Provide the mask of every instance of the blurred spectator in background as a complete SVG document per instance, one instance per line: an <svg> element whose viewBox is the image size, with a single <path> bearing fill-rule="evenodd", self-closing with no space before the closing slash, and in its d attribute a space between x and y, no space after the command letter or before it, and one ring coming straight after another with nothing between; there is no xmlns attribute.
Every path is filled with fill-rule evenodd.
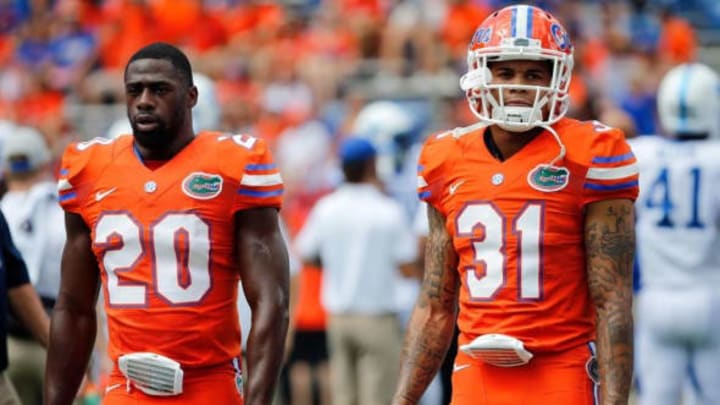
<svg viewBox="0 0 720 405"><path fill-rule="evenodd" d="M389 404L398 374L398 358L400 354L401 338L400 326L396 317L395 278L398 271L407 276L414 275L415 247L410 227L400 205L379 191L375 159L377 152L370 142L362 138L351 137L341 143L339 154L346 181L340 188L320 200L311 212L296 241L296 247L304 262L320 266L323 272L322 301L329 315L327 330L330 350L330 364L333 381L333 404Z"/></svg>
<svg viewBox="0 0 720 405"><path fill-rule="evenodd" d="M696 34L690 23L686 20L673 13L670 8L665 8L661 15L662 29L658 43L658 51L660 59L667 64L672 65L694 61L696 59L698 46Z"/></svg>
<svg viewBox="0 0 720 405"><path fill-rule="evenodd" d="M371 102L379 98L412 99L425 104L430 120L438 119L440 97L458 98L456 84L464 63L466 41L490 9L509 2L502 0L314 0L310 1L156 0L60 0L35 2L21 1L3 5L0 36L0 116L39 128L50 140L77 124L82 139L107 131L108 123L124 115L117 106L123 99L121 71L132 50L155 40L172 41L185 49L199 70L217 83L223 129L232 132L248 130L273 142L290 125L291 114L310 105L314 115L330 124L339 117L325 115L329 111L352 110L350 93ZM602 1L570 0L561 3L553 0L541 2L556 12L578 41L578 61L570 94L576 107L570 114L582 119L597 119L601 113L595 106L610 103L630 115L639 133L654 132L655 118L652 106L658 78L673 64L695 59L700 40L712 35L698 36L687 17L699 22L704 30L720 29L716 6L705 0L692 0L680 15L677 1L663 0ZM108 106L85 114L87 104ZM330 126L331 135L336 139L345 134Z"/></svg>
<svg viewBox="0 0 720 405"><path fill-rule="evenodd" d="M26 267L21 255L14 245L4 214L0 213L0 397L5 405L22 405L12 384L5 371L8 367L7 332L7 314L10 307L24 325L28 328L43 347L47 347L49 336L49 319L35 291L30 283Z"/></svg>
<svg viewBox="0 0 720 405"><path fill-rule="evenodd" d="M3 213L8 220L8 226L18 249L25 260L30 280L39 295L46 312L50 314L58 294L60 275L60 263L65 237L63 229L64 215L57 201L56 184L50 171L50 151L42 135L35 129L28 127L16 127L4 140L2 151L3 168L8 189L0 203ZM11 315L8 321L8 331L9 367L7 373L17 390L23 404L39 404L42 400L42 388L46 356L45 343L34 339L31 331L18 323L16 317Z"/></svg>

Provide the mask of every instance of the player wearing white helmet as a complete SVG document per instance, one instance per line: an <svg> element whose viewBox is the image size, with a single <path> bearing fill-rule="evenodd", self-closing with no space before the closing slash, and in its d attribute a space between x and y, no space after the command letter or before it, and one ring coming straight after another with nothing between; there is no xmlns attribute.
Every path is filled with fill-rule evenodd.
<svg viewBox="0 0 720 405"><path fill-rule="evenodd" d="M719 77L710 67L696 63L679 65L669 71L661 82L658 95L658 113L666 136L649 136L632 139L632 145L640 170L640 195L637 205L638 256L642 280L638 300L637 345L637 362L642 404L663 405L679 404L684 382L689 380L699 404L720 404L720 271L720 141L720 108Z"/></svg>
<svg viewBox="0 0 720 405"><path fill-rule="evenodd" d="M417 136L420 125L407 107L395 101L382 100L369 103L360 111L354 122L352 130L355 135L370 140L377 149L376 168L379 178L383 183L386 192L402 205L409 218L414 218L418 207L416 188L417 162L421 146ZM403 329L406 327L415 302L419 294L421 274L417 273L413 278L396 273L396 296L397 313ZM434 379L418 404L438 403L442 388L439 374ZM423 218L425 212L423 207Z"/></svg>
<svg viewBox="0 0 720 405"><path fill-rule="evenodd" d="M397 102L385 100L371 102L360 111L354 122L352 130L353 134L371 141L377 149L376 165L378 176L382 181L387 192L394 198L401 203L411 217L417 208L417 200L415 187L416 165L421 144L417 138L419 124L408 108Z"/></svg>

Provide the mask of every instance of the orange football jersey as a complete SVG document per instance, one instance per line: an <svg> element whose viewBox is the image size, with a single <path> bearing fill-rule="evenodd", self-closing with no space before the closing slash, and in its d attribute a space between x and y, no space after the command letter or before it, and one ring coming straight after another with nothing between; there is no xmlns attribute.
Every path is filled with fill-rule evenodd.
<svg viewBox="0 0 720 405"><path fill-rule="evenodd" d="M129 352L150 351L172 358L186 367L209 366L225 362L240 355L241 346L240 327L236 306L239 272L233 259L234 237L233 215L236 211L261 206L280 207L283 186L279 172L264 141L250 136L203 132L173 158L153 170L145 166L134 147L133 136L124 135L111 141L100 138L68 146L63 157L58 186L61 204L65 210L81 215L91 231L92 247L100 268L109 332L109 353L112 359Z"/></svg>
<svg viewBox="0 0 720 405"><path fill-rule="evenodd" d="M595 332L595 315L587 284L584 242L584 208L590 202L609 199L635 199L638 192L638 180L635 159L621 132L597 122L581 122L565 118L553 126L567 150L564 157L553 165L549 165L560 153L560 144L546 129L512 157L501 162L490 155L483 138L484 128L455 130L429 138L423 148L418 168L419 196L445 216L447 229L459 257L458 270L461 283L458 323L461 332L460 343L467 343L481 334L502 333L521 339L531 351L547 352L564 350L593 340Z"/></svg>

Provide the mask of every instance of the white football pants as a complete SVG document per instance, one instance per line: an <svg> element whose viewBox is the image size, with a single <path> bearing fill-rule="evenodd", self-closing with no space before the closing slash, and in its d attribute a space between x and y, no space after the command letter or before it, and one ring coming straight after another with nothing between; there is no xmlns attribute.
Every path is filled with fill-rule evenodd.
<svg viewBox="0 0 720 405"><path fill-rule="evenodd" d="M680 403L684 386L689 383L697 404L708 405L720 405L720 287L712 286L699 286L701 287L669 289L649 288L639 292L636 316L636 343L635 347L637 375L639 381L640 405L676 405Z"/></svg>

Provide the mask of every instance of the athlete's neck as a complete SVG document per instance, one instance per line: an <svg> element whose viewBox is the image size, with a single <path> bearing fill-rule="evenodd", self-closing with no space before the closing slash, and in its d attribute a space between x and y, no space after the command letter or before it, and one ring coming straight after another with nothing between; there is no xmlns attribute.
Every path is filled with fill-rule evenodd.
<svg viewBox="0 0 720 405"><path fill-rule="evenodd" d="M537 127L525 132L511 132L503 129L496 125L491 125L488 129L492 141L500 153L499 160L507 160L529 143L539 134L543 131L543 128Z"/></svg>
<svg viewBox="0 0 720 405"><path fill-rule="evenodd" d="M169 160L181 151L185 147L195 139L195 134L191 131L179 135L164 148L154 149L145 147L136 141L134 142L134 146L139 154L143 161L165 161Z"/></svg>

